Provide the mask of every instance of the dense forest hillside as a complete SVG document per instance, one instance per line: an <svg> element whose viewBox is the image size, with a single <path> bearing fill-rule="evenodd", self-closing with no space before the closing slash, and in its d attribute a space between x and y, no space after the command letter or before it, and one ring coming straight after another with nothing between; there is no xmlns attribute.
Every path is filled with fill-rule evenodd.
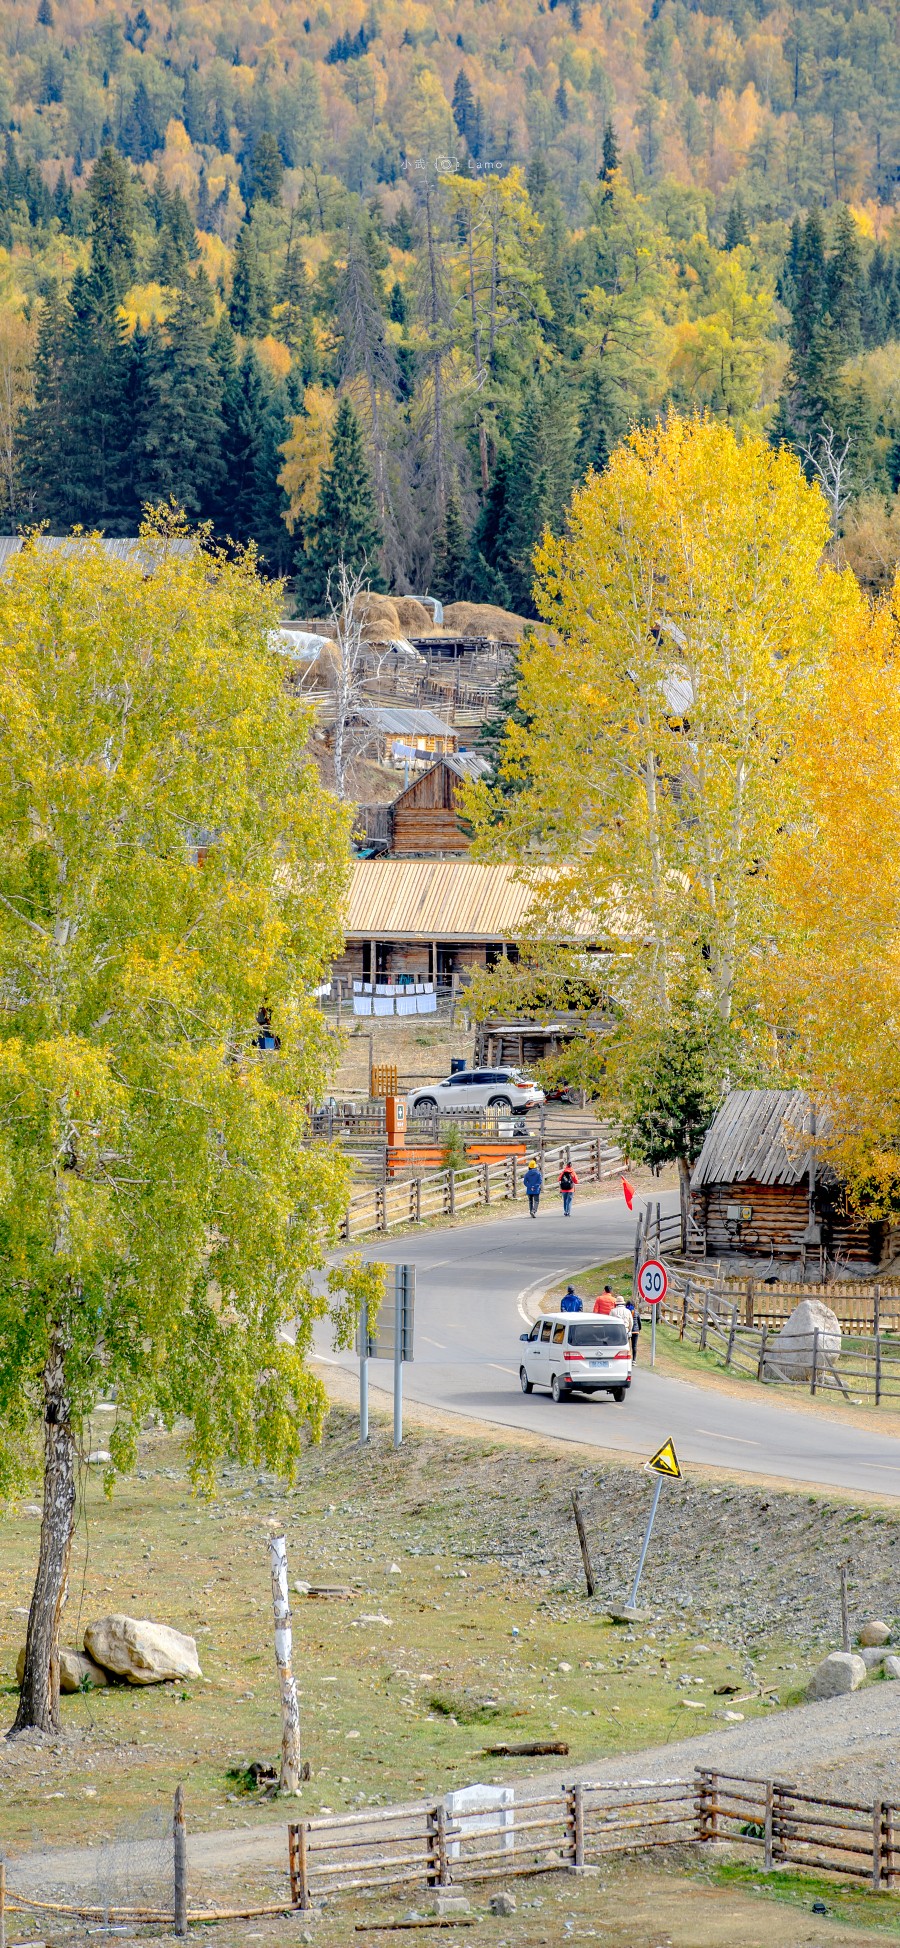
<svg viewBox="0 0 900 1948"><path fill-rule="evenodd" d="M870 583L883 579L900 552L900 38L896 5L772 5L756 0L689 6L685 0L469 0L224 4L97 4L83 0L4 0L0 7L0 101L8 132L0 182L0 485L4 524L133 531L143 503L171 497L223 535L257 540L271 569L295 575L297 607L316 612L338 551L389 585L529 608L532 548L545 523L558 527L575 482L633 423L671 407L703 409L793 443L826 486L846 553Z"/></svg>

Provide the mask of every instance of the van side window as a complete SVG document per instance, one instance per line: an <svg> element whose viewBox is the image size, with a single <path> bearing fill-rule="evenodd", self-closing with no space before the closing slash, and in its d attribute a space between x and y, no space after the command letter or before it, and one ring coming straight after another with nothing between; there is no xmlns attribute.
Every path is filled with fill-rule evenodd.
<svg viewBox="0 0 900 1948"><path fill-rule="evenodd" d="M549 1342L551 1334L551 1324L548 1320L541 1325L541 1341L545 1343Z"/></svg>
<svg viewBox="0 0 900 1948"><path fill-rule="evenodd" d="M528 1338L532 1341L538 1340L540 1336L540 1321L533 1328Z"/></svg>
<svg viewBox="0 0 900 1948"><path fill-rule="evenodd" d="M561 1344L564 1342L566 1329L565 1322L559 1321L554 1324L553 1329L553 1344Z"/></svg>

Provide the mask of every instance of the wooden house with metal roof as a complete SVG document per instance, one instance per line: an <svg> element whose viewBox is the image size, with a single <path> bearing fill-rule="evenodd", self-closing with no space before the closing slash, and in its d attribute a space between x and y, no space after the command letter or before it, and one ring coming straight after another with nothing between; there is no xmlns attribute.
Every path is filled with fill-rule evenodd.
<svg viewBox="0 0 900 1948"><path fill-rule="evenodd" d="M730 1091L712 1120L691 1178L688 1251L710 1259L746 1258L771 1260L773 1265L791 1261L824 1270L826 1261L876 1267L894 1247L888 1224L868 1222L849 1208L841 1183L815 1146L823 1125L807 1095L801 1090L756 1089Z"/></svg>
<svg viewBox="0 0 900 1948"><path fill-rule="evenodd" d="M413 857L464 854L471 846L472 832L460 815L460 798L465 783L483 775L489 768L486 761L470 751L446 753L433 765L412 780L393 802L391 810L391 849L394 854Z"/></svg>

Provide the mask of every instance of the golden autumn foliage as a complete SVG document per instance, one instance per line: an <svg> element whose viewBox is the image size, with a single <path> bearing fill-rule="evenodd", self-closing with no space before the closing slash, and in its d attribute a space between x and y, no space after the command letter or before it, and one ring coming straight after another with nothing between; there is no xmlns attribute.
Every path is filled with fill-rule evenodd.
<svg viewBox="0 0 900 1948"><path fill-rule="evenodd" d="M786 1060L827 1111L829 1127L821 1145L861 1206L874 1218L900 1209L900 576L890 597L848 615L792 741L792 768L804 812L778 848L773 875L773 924L778 942L768 971L768 999L785 1036Z"/></svg>
<svg viewBox="0 0 900 1948"><path fill-rule="evenodd" d="M824 498L806 482L795 456L708 420L676 420L636 432L613 453L608 469L576 491L563 537L546 537L536 557L538 607L554 633L550 641L527 640L522 651L517 720L509 722L500 754L505 796L476 789L470 797L483 851L532 856L547 867L547 931L565 932L565 913L591 914L594 938L607 946L603 980L635 1019L648 1009L666 1014L685 983L711 998L723 1019L757 976L751 961L769 938L771 919L766 863L795 802L795 781L785 758L828 662L835 624L860 606L856 583L821 564L830 529Z"/></svg>

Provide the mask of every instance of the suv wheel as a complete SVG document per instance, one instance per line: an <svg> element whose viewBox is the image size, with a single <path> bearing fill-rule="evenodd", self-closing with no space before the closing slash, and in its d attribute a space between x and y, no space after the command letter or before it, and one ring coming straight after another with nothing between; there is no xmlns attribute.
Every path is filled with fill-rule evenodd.
<svg viewBox="0 0 900 1948"><path fill-rule="evenodd" d="M438 1106L436 1099L430 1096L424 1096L417 1099L414 1105L414 1113L422 1109L433 1110L437 1110Z"/></svg>
<svg viewBox="0 0 900 1948"><path fill-rule="evenodd" d="M553 1374L551 1381L551 1395L554 1402L558 1404L567 1398L567 1391L564 1393L558 1374Z"/></svg>
<svg viewBox="0 0 900 1948"><path fill-rule="evenodd" d="M530 1394L533 1389L533 1384L528 1376L525 1367L521 1366L519 1372L520 1383L523 1394Z"/></svg>
<svg viewBox="0 0 900 1948"><path fill-rule="evenodd" d="M511 1112L513 1107L511 1102L508 1098L501 1096L494 1096L489 1098L487 1106L491 1108L498 1108Z"/></svg>
<svg viewBox="0 0 900 1948"><path fill-rule="evenodd" d="M615 1402L620 1404L624 1402L626 1395L626 1391L624 1387L617 1387L612 1390Z"/></svg>

